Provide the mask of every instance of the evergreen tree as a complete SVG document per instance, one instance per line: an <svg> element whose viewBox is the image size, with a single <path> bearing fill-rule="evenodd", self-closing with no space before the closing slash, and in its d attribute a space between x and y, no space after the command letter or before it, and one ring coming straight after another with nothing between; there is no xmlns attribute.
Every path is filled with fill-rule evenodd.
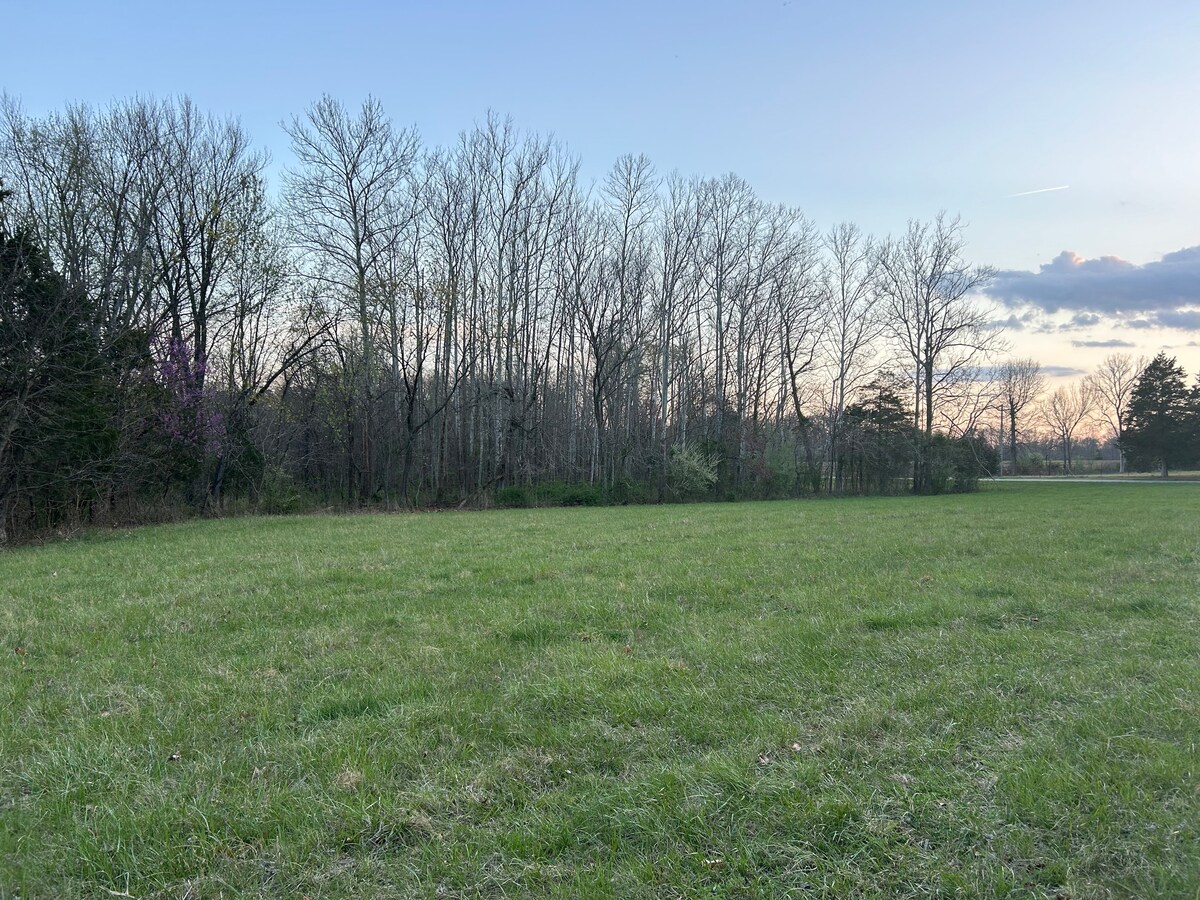
<svg viewBox="0 0 1200 900"><path fill-rule="evenodd" d="M1195 461L1196 451L1192 424L1194 400L1186 385L1184 371L1174 358L1160 352L1146 367L1137 379L1125 417L1121 446L1134 468L1144 470L1157 467L1162 477L1167 477L1169 470Z"/></svg>
<svg viewBox="0 0 1200 900"><path fill-rule="evenodd" d="M862 388L856 401L847 407L845 414L846 431L843 448L836 462L840 472L840 480L851 493L889 493L895 490L898 482L908 471L911 465L916 434L913 427L911 414L889 376L884 375Z"/></svg>
<svg viewBox="0 0 1200 900"><path fill-rule="evenodd" d="M0 544L6 539L11 504L16 498L42 511L42 524L53 524L53 511L78 503L78 490L86 475L95 476L98 462L107 456L107 395L104 362L98 350L91 307L82 292L71 289L53 267L47 255L24 230L7 231L0 216Z"/></svg>

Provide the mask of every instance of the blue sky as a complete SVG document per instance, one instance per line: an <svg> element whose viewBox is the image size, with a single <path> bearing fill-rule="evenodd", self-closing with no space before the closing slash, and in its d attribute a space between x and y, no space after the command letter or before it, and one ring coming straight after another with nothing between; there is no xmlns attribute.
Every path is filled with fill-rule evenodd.
<svg viewBox="0 0 1200 900"><path fill-rule="evenodd" d="M1092 361L1094 349L1073 344L1125 339L1136 353L1169 345L1192 370L1200 363L1200 330L1166 328L1200 305L1200 265L1191 296L1164 298L1162 319L1061 299L1064 250L1086 260L1117 256L1137 267L1200 242L1200 3L964 3L652 2L232 3L54 2L11 4L0 13L0 86L36 114L77 99L99 103L136 93L187 94L212 111L237 115L280 165L289 157L279 124L326 91L352 104L372 92L399 122L416 124L428 143L445 142L491 110L512 115L520 127L558 135L582 161L584 175L597 178L621 152L645 152L661 169L701 175L737 171L769 199L799 205L822 226L847 218L881 235L944 209L963 214L973 258L1024 275L1047 265L1056 282L1054 312L1038 300L1037 275L1008 279L1006 295L1022 328L1010 336L1019 349ZM1068 190L1012 198L1014 193L1061 185Z"/></svg>

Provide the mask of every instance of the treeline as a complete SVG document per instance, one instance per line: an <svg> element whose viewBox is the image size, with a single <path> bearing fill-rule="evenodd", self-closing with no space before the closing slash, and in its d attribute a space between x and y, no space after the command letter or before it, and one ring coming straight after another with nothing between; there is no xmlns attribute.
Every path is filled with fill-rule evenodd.
<svg viewBox="0 0 1200 900"><path fill-rule="evenodd" d="M1120 471L1154 471L1166 478L1172 469L1200 468L1200 375L1189 389L1184 368L1162 351L1150 361L1121 353L1110 354L1094 371L1073 382L1062 383L1049 393L1040 365L1032 359L1010 359L997 368L996 389L1000 422L988 437L997 436L1001 455L1000 468L1004 474L1041 474L1047 467L1047 459L1054 457L1062 474L1073 474L1079 461L1080 443L1090 443L1095 457L1102 441L1116 449Z"/></svg>
<svg viewBox="0 0 1200 900"><path fill-rule="evenodd" d="M968 489L996 466L996 450L980 436L995 396L982 365L1001 345L976 297L993 273L965 262L962 224L943 215L880 241L845 223L822 232L797 209L766 202L739 178L662 176L645 157L623 156L598 184L585 184L566 147L491 116L447 147L424 147L414 130L396 127L374 100L353 111L327 97L287 124L293 159L276 190L266 183L268 160L237 122L206 114L188 101L131 100L100 109L80 105L35 118L9 98L0 115L0 525L8 536L78 522L144 520L179 510L219 511L239 505L276 512L318 505L605 502Z"/></svg>

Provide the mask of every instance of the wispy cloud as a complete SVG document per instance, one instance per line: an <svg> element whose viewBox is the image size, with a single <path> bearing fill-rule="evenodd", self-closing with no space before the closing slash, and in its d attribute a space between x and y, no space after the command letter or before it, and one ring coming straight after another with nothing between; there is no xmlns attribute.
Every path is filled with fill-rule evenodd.
<svg viewBox="0 0 1200 900"><path fill-rule="evenodd" d="M1076 340L1071 342L1073 347L1082 348L1131 348L1137 346L1133 343L1128 341L1117 339L1110 339L1106 340Z"/></svg>

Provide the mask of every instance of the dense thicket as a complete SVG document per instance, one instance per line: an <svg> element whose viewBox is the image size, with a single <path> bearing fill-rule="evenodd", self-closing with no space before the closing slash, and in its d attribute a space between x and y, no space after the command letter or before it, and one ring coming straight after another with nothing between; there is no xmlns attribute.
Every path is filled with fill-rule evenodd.
<svg viewBox="0 0 1200 900"><path fill-rule="evenodd" d="M492 117L447 147L425 148L412 130L396 128L374 100L353 111L326 97L287 125L293 156L276 193L266 183L267 160L237 123L203 113L188 101L132 100L103 109L78 106L36 119L6 100L0 136L2 263L0 325L0 508L10 533L81 520L144 518L175 509L217 511L237 504L278 511L313 504L436 504L791 496L799 493L966 489L995 467L995 455L976 434L993 395L979 368L997 339L975 297L992 273L966 264L959 221L913 222L899 239L875 240L844 224L822 232L798 210L766 202L738 177L692 178L659 174L645 157L622 157L598 184L585 184L565 147Z"/></svg>

